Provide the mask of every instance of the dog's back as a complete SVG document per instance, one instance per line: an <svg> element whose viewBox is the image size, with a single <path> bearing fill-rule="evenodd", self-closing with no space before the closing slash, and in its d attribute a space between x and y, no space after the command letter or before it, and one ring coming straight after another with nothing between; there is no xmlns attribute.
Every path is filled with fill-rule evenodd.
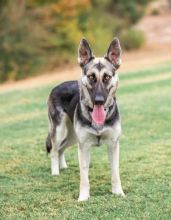
<svg viewBox="0 0 171 220"><path fill-rule="evenodd" d="M73 122L74 114L77 103L78 105L80 95L79 90L78 81L67 81L65 82L64 82L55 87L51 92L48 99L48 111L49 121L51 121L51 127L55 127L61 123L63 114L66 113L70 120ZM52 146L50 137L50 133L49 132L46 141L46 148L48 153L50 153Z"/></svg>

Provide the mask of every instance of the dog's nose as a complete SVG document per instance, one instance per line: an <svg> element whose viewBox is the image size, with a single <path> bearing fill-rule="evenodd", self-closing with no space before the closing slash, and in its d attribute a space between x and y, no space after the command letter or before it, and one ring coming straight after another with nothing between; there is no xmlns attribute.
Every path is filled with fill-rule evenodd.
<svg viewBox="0 0 171 220"><path fill-rule="evenodd" d="M95 97L95 101L94 99L95 105L103 105L105 100L104 101L104 97L100 94L97 94Z"/></svg>

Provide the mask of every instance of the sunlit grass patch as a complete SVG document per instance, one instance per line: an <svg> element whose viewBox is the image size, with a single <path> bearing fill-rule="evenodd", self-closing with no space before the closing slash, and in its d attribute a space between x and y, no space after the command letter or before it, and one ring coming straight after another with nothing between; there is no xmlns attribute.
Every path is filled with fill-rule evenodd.
<svg viewBox="0 0 171 220"><path fill-rule="evenodd" d="M66 151L66 158L69 168L61 172L60 177L52 177L50 173L50 160L46 154L44 144L48 129L47 120L47 110L46 101L52 86L47 86L23 91L8 92L0 95L0 180L0 219L69 219L67 220L76 219L98 219L104 219L108 220L119 219L171 219L171 195L170 191L171 185L171 123L170 105L171 101L170 90L170 79L161 79L158 81L150 81L149 83L139 82L132 85L131 81L140 79L144 77L151 79L155 74L170 73L170 65L168 68L162 67L156 73L156 68L147 70L143 73L142 71L126 75L121 75L120 80L122 85L117 93L117 98L120 108L122 119L122 128L120 170L123 187L127 195L125 199L117 197L111 194L110 173L106 146L92 149L90 171L91 197L88 202L78 203L77 201L79 185L79 172L76 146L71 148ZM127 85L123 83L127 80L131 83Z"/></svg>

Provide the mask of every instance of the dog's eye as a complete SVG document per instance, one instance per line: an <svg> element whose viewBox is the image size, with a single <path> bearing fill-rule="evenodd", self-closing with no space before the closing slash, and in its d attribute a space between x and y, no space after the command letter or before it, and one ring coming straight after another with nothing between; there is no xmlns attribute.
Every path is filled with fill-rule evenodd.
<svg viewBox="0 0 171 220"><path fill-rule="evenodd" d="M96 79L94 72L93 74L89 75L88 77L90 81L95 81Z"/></svg>
<svg viewBox="0 0 171 220"><path fill-rule="evenodd" d="M105 82L109 81L111 78L111 76L107 74L105 74L103 80Z"/></svg>

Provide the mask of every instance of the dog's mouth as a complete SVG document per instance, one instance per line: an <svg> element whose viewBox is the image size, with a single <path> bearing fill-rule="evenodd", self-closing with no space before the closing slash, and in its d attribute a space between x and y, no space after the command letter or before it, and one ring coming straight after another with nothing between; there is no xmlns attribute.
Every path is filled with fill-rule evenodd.
<svg viewBox="0 0 171 220"><path fill-rule="evenodd" d="M92 110L92 114L91 114L93 122L98 125L103 125L105 121L106 117L106 113L104 107L104 105L94 105Z"/></svg>

